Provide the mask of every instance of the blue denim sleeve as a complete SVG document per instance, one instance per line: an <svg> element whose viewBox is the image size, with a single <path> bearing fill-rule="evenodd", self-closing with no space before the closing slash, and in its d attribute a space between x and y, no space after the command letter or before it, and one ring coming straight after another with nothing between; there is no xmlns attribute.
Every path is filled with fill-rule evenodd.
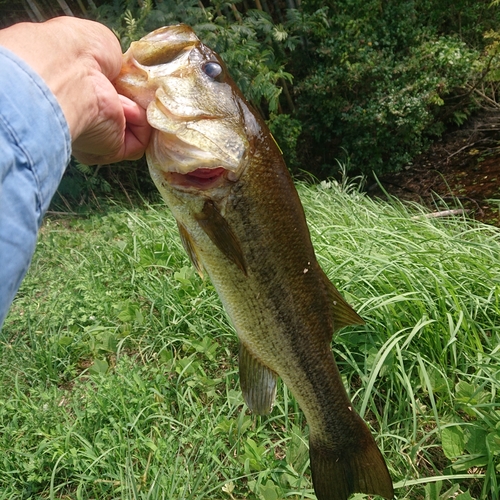
<svg viewBox="0 0 500 500"><path fill-rule="evenodd" d="M71 142L69 130L63 113L56 99L44 82L32 69L10 51L0 47L0 328L29 265L35 248L38 230L51 199L56 191L71 155Z"/></svg>

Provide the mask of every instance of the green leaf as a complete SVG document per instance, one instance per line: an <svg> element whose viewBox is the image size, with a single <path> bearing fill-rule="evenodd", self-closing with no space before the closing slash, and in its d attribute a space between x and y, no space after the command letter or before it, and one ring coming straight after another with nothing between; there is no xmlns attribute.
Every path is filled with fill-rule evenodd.
<svg viewBox="0 0 500 500"><path fill-rule="evenodd" d="M475 500L470 494L469 490L466 491L466 492L458 494L455 498L455 500Z"/></svg>
<svg viewBox="0 0 500 500"><path fill-rule="evenodd" d="M108 370L109 366L107 361L104 359L95 359L93 364L89 369L90 372L94 374L105 374Z"/></svg>
<svg viewBox="0 0 500 500"><path fill-rule="evenodd" d="M439 498L439 495L441 491L443 483L442 481L435 481L437 482L433 482L426 484L424 489L425 491L425 500L435 500Z"/></svg>
<svg viewBox="0 0 500 500"><path fill-rule="evenodd" d="M64 336L60 338L58 342L60 346L66 347L73 343L73 339L74 341L73 337L65 336Z"/></svg>
<svg viewBox="0 0 500 500"><path fill-rule="evenodd" d="M462 380L456 384L455 389L457 398L460 398L460 400L468 402L474 395L475 391L475 387L471 384Z"/></svg>
<svg viewBox="0 0 500 500"><path fill-rule="evenodd" d="M259 497L263 500L279 500L280 497L277 486L274 484L272 480L268 480L266 484L259 487L259 491L258 493Z"/></svg>
<svg viewBox="0 0 500 500"><path fill-rule="evenodd" d="M488 458L485 456L472 456L468 455L460 458L455 462L452 465L453 470L459 472L463 471L467 471L473 468L485 467L488 463Z"/></svg>
<svg viewBox="0 0 500 500"><path fill-rule="evenodd" d="M441 435L443 452L447 458L452 459L458 457L462 455L465 447L464 433L461 427L456 426L452 427L447 427L443 429Z"/></svg>
<svg viewBox="0 0 500 500"><path fill-rule="evenodd" d="M434 393L443 393L447 392L448 388L447 382L439 370L432 366L428 366L427 371L428 377L431 384L432 389ZM423 381L422 385L425 387L425 383Z"/></svg>
<svg viewBox="0 0 500 500"><path fill-rule="evenodd" d="M487 431L479 427L473 427L468 429L467 433L469 434L465 447L468 452L472 454L476 454L487 455L487 451L486 442Z"/></svg>
<svg viewBox="0 0 500 500"><path fill-rule="evenodd" d="M486 437L486 446L490 455L500 455L500 431L496 429L496 431L489 433Z"/></svg>
<svg viewBox="0 0 500 500"><path fill-rule="evenodd" d="M488 395L485 391L480 389L475 385L461 380L456 384L455 389L456 393L455 397L455 401L458 407L472 417L476 416L474 410L470 407L488 401Z"/></svg>

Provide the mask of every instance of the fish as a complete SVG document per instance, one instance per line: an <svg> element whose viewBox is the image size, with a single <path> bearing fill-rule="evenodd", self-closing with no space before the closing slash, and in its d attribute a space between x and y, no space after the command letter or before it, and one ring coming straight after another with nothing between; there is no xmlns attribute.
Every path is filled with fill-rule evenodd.
<svg viewBox="0 0 500 500"><path fill-rule="evenodd" d="M176 220L183 245L197 271L211 280L239 338L239 373L241 390L248 408L255 414L265 415L271 412L276 395L277 377L281 377L299 404L309 426L309 454L313 487L318 500L346 500L352 493L359 492L393 498L393 485L386 463L367 425L354 409L344 386L331 349L333 333L344 326L364 323L361 318L341 295L318 264L301 202L280 150L261 116L248 103L232 79L220 56L201 42L190 26L180 24L157 29L131 45L124 55L122 70L114 84L118 92L134 100L147 110L147 119L154 130L146 154L151 177Z"/></svg>

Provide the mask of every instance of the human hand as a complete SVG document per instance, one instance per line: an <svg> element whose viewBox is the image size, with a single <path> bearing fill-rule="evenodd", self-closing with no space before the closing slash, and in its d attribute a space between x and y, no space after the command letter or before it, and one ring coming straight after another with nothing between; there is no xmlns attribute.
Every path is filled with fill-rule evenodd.
<svg viewBox="0 0 500 500"><path fill-rule="evenodd" d="M42 23L20 23L0 31L0 44L18 55L43 78L59 102L70 129L74 155L78 161L88 164L106 164L128 159L137 159L141 157L149 141L151 128L147 122L145 109L124 96L119 95L111 82L118 76L122 62L122 52L118 41L113 33L101 23L70 17L58 17Z"/></svg>

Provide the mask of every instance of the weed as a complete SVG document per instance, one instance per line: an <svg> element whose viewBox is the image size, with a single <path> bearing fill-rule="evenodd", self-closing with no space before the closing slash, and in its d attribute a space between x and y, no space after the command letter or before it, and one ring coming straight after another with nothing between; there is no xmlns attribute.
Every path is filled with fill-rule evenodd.
<svg viewBox="0 0 500 500"><path fill-rule="evenodd" d="M237 339L210 281L198 278L182 249L174 220L164 207L151 206L66 221L46 220L33 263L6 321L0 337L0 492L0 498L247 499L314 498L308 467L308 429L298 405L284 384L279 384L277 402L270 417L256 417L249 414L240 393L237 374ZM500 460L499 362L500 246L498 229L460 218L444 220L426 218L422 207L370 200L348 184L331 181L314 186L299 185L318 259L330 278L366 320L366 325L343 329L334 337L333 351L354 404L371 427L394 478L398 498L461 499L495 498Z"/></svg>

